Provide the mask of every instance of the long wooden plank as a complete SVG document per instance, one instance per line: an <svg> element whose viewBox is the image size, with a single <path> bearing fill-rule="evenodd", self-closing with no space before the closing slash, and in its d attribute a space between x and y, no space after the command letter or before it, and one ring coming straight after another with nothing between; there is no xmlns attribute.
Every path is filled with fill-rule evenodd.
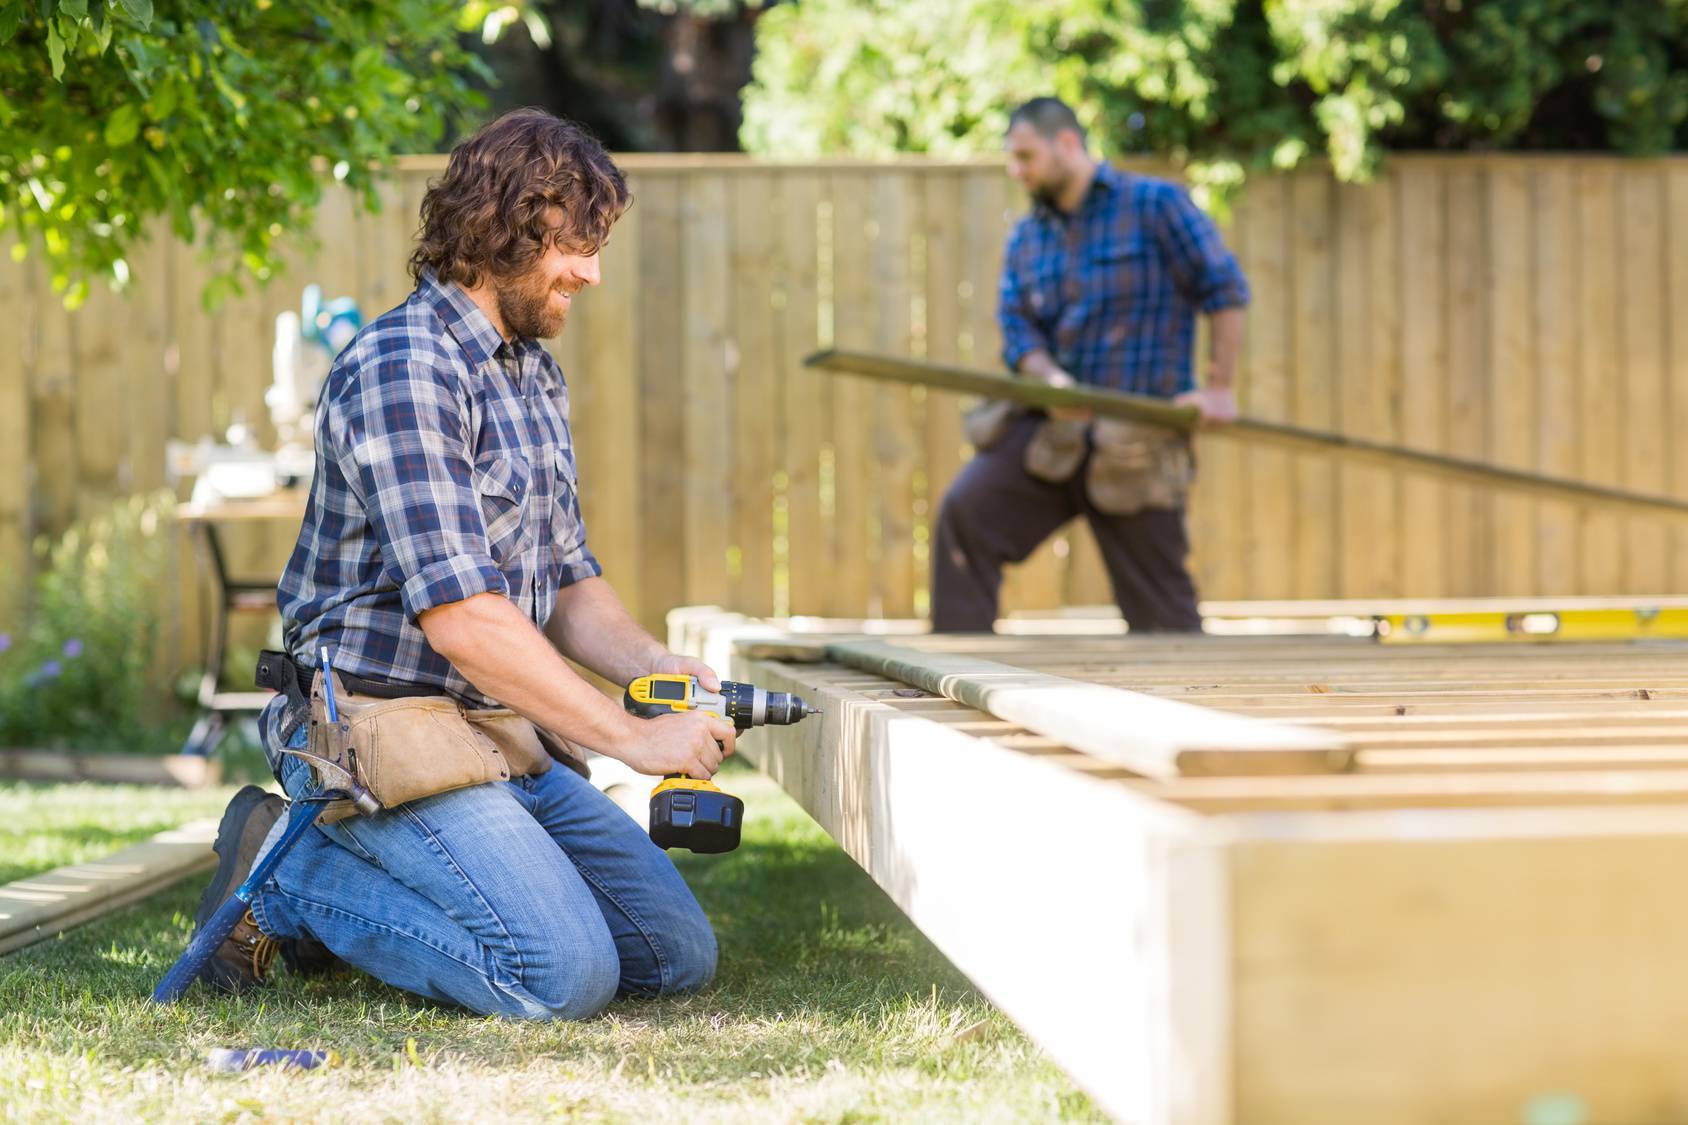
<svg viewBox="0 0 1688 1125"><path fill-rule="evenodd" d="M1026 670L978 658L921 652L909 647L874 640L829 644L828 658L930 691L1150 777L1219 773L1334 772L1349 768L1353 756L1341 738L1328 733L1246 719L1146 695Z"/></svg>
<svg viewBox="0 0 1688 1125"><path fill-rule="evenodd" d="M214 821L197 821L157 835L147 842L124 849L99 860L67 866L0 886L0 954L5 954L72 929L148 897L186 877L211 868L217 861L210 847L217 826Z"/></svg>
<svg viewBox="0 0 1688 1125"><path fill-rule="evenodd" d="M1470 485L1506 490L1511 493L1575 500L1597 506L1603 511L1681 518L1688 515L1688 501L1665 495L1637 492L1370 441L1350 436L1254 419L1240 419L1227 427L1227 433L1238 439L1306 453L1331 454L1343 460L1427 474ZM1195 426L1194 410L1156 400L1086 387L1062 388L948 365L842 349L817 351L806 360L812 366L872 379L914 383L952 391L1009 399L1039 407L1081 407L1106 416L1126 418L1186 431Z"/></svg>

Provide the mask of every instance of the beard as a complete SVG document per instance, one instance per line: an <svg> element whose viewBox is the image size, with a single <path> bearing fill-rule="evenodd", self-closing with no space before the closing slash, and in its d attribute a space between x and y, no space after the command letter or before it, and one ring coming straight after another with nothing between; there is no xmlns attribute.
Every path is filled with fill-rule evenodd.
<svg viewBox="0 0 1688 1125"><path fill-rule="evenodd" d="M1055 172L1050 175L1048 179L1032 187L1029 191L1031 199L1052 209L1057 208L1057 200L1074 178L1070 172Z"/></svg>
<svg viewBox="0 0 1688 1125"><path fill-rule="evenodd" d="M566 321L567 311L551 312L548 307L552 291L561 287L555 287L540 278L524 276L506 284L495 284L494 293L500 316L507 331L514 337L542 339L553 337L560 333Z"/></svg>

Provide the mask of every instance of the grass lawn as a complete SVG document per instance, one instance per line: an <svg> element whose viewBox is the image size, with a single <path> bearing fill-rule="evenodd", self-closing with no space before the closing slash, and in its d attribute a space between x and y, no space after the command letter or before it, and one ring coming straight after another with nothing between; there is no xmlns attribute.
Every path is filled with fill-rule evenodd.
<svg viewBox="0 0 1688 1125"><path fill-rule="evenodd" d="M720 934L721 965L716 984L702 995L670 1000L616 1002L604 1016L583 1023L522 1024L479 1018L410 997L358 974L306 980L280 975L271 988L234 1000L197 988L177 1008L157 1009L145 997L188 939L199 880L61 938L0 958L0 1121L651 1121L1102 1120L1097 1110L1048 1059L968 984L801 810L761 775L735 771L725 780L747 803L746 843L731 855L679 860ZM0 880L107 853L184 820L219 813L231 790L195 793L113 786L0 784ZM344 1057L334 1070L213 1075L202 1062L218 1046L331 1047Z"/></svg>

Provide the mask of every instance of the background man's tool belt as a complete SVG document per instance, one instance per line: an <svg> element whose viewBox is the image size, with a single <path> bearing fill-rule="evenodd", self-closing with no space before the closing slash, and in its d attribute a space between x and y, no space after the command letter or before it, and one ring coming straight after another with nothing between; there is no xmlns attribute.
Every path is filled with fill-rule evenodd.
<svg viewBox="0 0 1688 1125"><path fill-rule="evenodd" d="M544 773L556 759L587 777L584 752L573 743L544 731L510 708L468 708L441 690L369 680L337 672L336 702L342 721L349 726L348 748L344 755L333 750L320 671L288 661L292 685L274 684L281 670L270 652L260 658L259 683L285 691L298 704L298 684L309 682L309 751L349 770L387 810L421 798L473 785ZM349 801L328 805L321 818L328 823L356 813ZM372 684L384 689L409 689L383 698L357 689Z"/></svg>
<svg viewBox="0 0 1688 1125"><path fill-rule="evenodd" d="M1092 450L1086 472L1086 489L1091 502L1102 512L1115 515L1130 515L1146 509L1180 509L1186 504L1189 488L1195 471L1189 437L1172 429L1113 418L1097 418L1091 433Z"/></svg>
<svg viewBox="0 0 1688 1125"><path fill-rule="evenodd" d="M962 422L963 433L970 444L980 452L985 452L999 443L1006 434L1011 423L1023 408L1015 401L1003 399L988 399L972 407L965 412Z"/></svg>

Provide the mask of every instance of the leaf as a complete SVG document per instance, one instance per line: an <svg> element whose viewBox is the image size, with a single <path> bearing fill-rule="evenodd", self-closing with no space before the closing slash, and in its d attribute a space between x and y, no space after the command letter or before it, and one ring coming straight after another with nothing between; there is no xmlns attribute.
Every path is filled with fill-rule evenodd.
<svg viewBox="0 0 1688 1125"><path fill-rule="evenodd" d="M64 69L65 44L59 34L56 21L47 22L48 50L52 74L55 80L62 80Z"/></svg>
<svg viewBox="0 0 1688 1125"><path fill-rule="evenodd" d="M142 116L139 108L131 102L121 106L108 118L104 132L105 144L115 147L125 146L133 142L139 133L142 122Z"/></svg>
<svg viewBox="0 0 1688 1125"><path fill-rule="evenodd" d="M8 0L0 5L0 42L5 42L14 36L23 19L25 12L24 0Z"/></svg>
<svg viewBox="0 0 1688 1125"><path fill-rule="evenodd" d="M150 27L154 15L153 0L119 0L120 4L129 17L144 28Z"/></svg>
<svg viewBox="0 0 1688 1125"><path fill-rule="evenodd" d="M58 9L63 16L76 20L86 19L88 15L88 0L59 0Z"/></svg>

